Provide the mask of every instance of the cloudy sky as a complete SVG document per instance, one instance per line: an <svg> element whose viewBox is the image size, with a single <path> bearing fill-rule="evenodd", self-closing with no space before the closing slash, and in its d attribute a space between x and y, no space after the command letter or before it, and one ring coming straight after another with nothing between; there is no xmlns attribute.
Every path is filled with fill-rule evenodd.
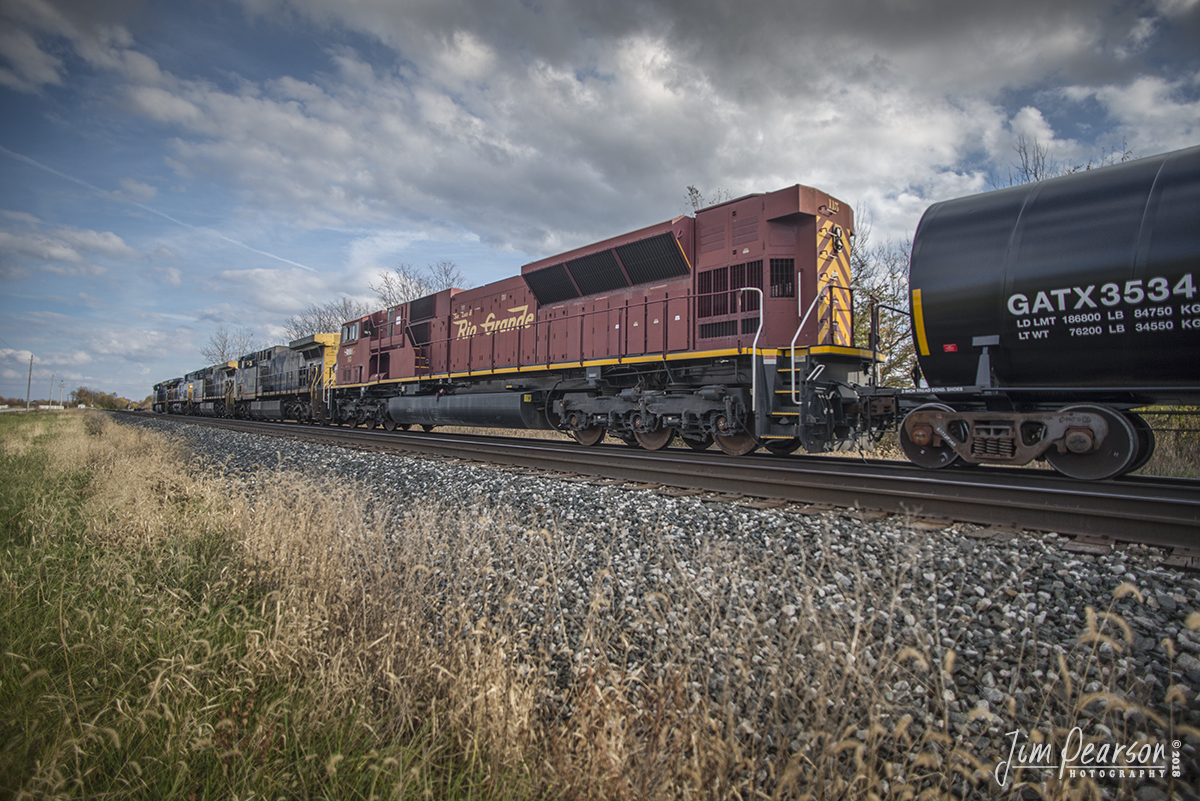
<svg viewBox="0 0 1200 801"><path fill-rule="evenodd" d="M910 235L929 202L989 189L1009 173L1016 137L1036 138L1062 164L1092 161L1117 148L1141 157L1200 143L1200 0L1014 0L981 4L954 0L608 0L173 0L0 0L0 396L24 396L30 352L35 358L33 397L46 397L58 381L143 398L154 382L202 366L199 350L220 322L248 326L265 342L281 342L284 317L342 293L367 301L373 274L396 264L452 259L475 285L513 274L526 262L683 213L687 185L736 195L801 183L822 187L871 218L875 240Z"/></svg>

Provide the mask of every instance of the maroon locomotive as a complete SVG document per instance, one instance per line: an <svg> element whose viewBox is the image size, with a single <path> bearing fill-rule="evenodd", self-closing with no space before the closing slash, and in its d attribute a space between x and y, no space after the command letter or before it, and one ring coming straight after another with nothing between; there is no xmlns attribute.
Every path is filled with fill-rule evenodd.
<svg viewBox="0 0 1200 801"><path fill-rule="evenodd" d="M520 275L468 290L449 289L347 322L342 329L334 380L313 408L319 421L395 427L453 425L560 429L589 446L608 434L651 450L665 447L677 434L692 447L705 448L715 441L726 453L745 454L761 443L774 451L823 451L846 446L861 432L860 405L852 386L865 383L876 354L854 344L849 259L854 226L851 208L819 190L799 185L769 193L750 195L524 266Z"/></svg>

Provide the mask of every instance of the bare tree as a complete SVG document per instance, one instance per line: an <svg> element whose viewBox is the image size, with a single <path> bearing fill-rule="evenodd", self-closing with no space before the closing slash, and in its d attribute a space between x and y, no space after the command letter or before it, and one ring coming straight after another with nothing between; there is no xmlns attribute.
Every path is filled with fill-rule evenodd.
<svg viewBox="0 0 1200 801"><path fill-rule="evenodd" d="M1049 155L1049 146L1042 146L1035 136L1031 144L1026 140L1024 135L1020 135L1014 147L1019 160L1016 164L1017 172L1015 177L1010 169L1009 178L1010 184L1020 184L1044 180L1074 171L1072 168L1063 166Z"/></svg>
<svg viewBox="0 0 1200 801"><path fill-rule="evenodd" d="M714 191L711 197L707 197L694 185L688 185L686 189L686 194L687 204L691 209L693 213L710 206L726 202L733 199L732 193L727 190L719 188Z"/></svg>
<svg viewBox="0 0 1200 801"><path fill-rule="evenodd" d="M1090 159L1085 164L1064 164L1051 157L1049 146L1040 144L1036 137L1031 142L1023 135L1019 135L1013 148L1017 155L1017 161L1010 166L1006 182L993 179L991 182L994 189L1025 184L1128 161L1134 158L1133 151L1128 148L1127 142L1123 141L1120 148L1114 147L1102 152L1098 158Z"/></svg>
<svg viewBox="0 0 1200 801"><path fill-rule="evenodd" d="M200 354L208 364L218 364L233 361L248 353L258 349L258 344L251 330L241 327L231 331L222 323L209 338L206 344L200 348Z"/></svg>
<svg viewBox="0 0 1200 801"><path fill-rule="evenodd" d="M911 240L896 241L889 239L877 245L871 241L872 227L867 213L860 211L855 216L859 220L852 255L851 285L854 291L854 327L856 344L866 347L869 343L872 303L881 305L878 324L876 350L884 355L884 362L878 366L879 384L886 386L909 386L913 380L912 374L916 361L909 316L910 300L908 283Z"/></svg>
<svg viewBox="0 0 1200 801"><path fill-rule="evenodd" d="M291 340L319 333L338 332L344 323L364 316L372 311L369 305L356 301L346 296L342 296L323 304L312 304L304 311L296 315L290 316L284 320L284 329Z"/></svg>
<svg viewBox="0 0 1200 801"><path fill-rule="evenodd" d="M407 263L400 263L390 271L381 271L377 274L380 283L369 285L386 308L390 307L450 288L467 288L469 284L455 262L448 260L439 260L422 269L418 269Z"/></svg>
<svg viewBox="0 0 1200 801"><path fill-rule="evenodd" d="M447 260L439 260L428 265L426 271L428 278L430 292L436 292L452 288L466 288L470 285L454 261Z"/></svg>

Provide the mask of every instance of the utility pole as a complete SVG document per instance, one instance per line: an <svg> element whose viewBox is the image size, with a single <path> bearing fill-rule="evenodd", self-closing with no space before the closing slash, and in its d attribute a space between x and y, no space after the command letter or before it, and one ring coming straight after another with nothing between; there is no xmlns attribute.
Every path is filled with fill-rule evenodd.
<svg viewBox="0 0 1200 801"><path fill-rule="evenodd" d="M60 401L59 405L62 406L63 404L63 390L65 382L60 380Z"/></svg>
<svg viewBox="0 0 1200 801"><path fill-rule="evenodd" d="M49 404L53 405L53 383L55 377L53 373L52 374L50 385L50 389L48 397Z"/></svg>
<svg viewBox="0 0 1200 801"><path fill-rule="evenodd" d="M33 355L31 352L29 370L29 375L27 383L27 397L26 410L28 411L30 406L31 384L33 360Z"/></svg>

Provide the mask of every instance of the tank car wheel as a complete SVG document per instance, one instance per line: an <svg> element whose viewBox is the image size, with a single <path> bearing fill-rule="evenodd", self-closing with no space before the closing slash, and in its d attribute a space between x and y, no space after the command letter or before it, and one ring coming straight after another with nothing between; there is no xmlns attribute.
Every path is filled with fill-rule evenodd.
<svg viewBox="0 0 1200 801"><path fill-rule="evenodd" d="M749 432L742 432L737 434L725 435L716 434L714 438L721 451L732 456L742 456L754 452L759 446L758 442Z"/></svg>
<svg viewBox="0 0 1200 801"><path fill-rule="evenodd" d="M396 422L388 416L384 416L382 423L384 429L389 432L395 431L397 426Z"/></svg>
<svg viewBox="0 0 1200 801"><path fill-rule="evenodd" d="M605 435L605 428L598 426L589 428L572 430L570 433L577 443L581 445L590 447L595 445L602 441Z"/></svg>
<svg viewBox="0 0 1200 801"><path fill-rule="evenodd" d="M1126 412L1125 416L1129 421L1137 434L1138 446L1135 458L1125 472L1133 472L1145 466L1152 456L1156 446L1156 438L1153 430L1143 417L1135 413Z"/></svg>
<svg viewBox="0 0 1200 801"><path fill-rule="evenodd" d="M787 455L793 453L801 447L801 440L798 438L790 438L792 439L769 440L764 443L766 450L775 455Z"/></svg>
<svg viewBox="0 0 1200 801"><path fill-rule="evenodd" d="M686 445L693 450L700 451L706 450L711 447L714 441L712 436L707 434L700 438L693 438L680 435Z"/></svg>
<svg viewBox="0 0 1200 801"><path fill-rule="evenodd" d="M397 424L397 428L402 431L407 431L411 429L411 424L404 423L402 424Z"/></svg>
<svg viewBox="0 0 1200 801"><path fill-rule="evenodd" d="M662 428L651 432L635 432L635 437L638 444L644 449L650 451L656 451L665 448L675 436L675 429L671 428Z"/></svg>
<svg viewBox="0 0 1200 801"><path fill-rule="evenodd" d="M627 446L633 448L641 448L635 436L629 436L629 437L618 435L614 435L623 443Z"/></svg>
<svg viewBox="0 0 1200 801"><path fill-rule="evenodd" d="M423 431L427 433L432 431L435 429L435 425L429 424L422 424L421 427Z"/></svg>
<svg viewBox="0 0 1200 801"><path fill-rule="evenodd" d="M1116 477L1128 471L1140 455L1139 436L1134 426L1124 415L1101 406L1085 405L1063 407L1060 413L1072 412L1093 414L1102 418L1108 425L1108 433L1099 448L1085 453L1076 453L1069 450L1061 454L1054 446L1045 451L1046 460L1058 471L1072 478L1083 480L1103 480Z"/></svg>
<svg viewBox="0 0 1200 801"><path fill-rule="evenodd" d="M950 466L959 460L958 454L946 443L936 447L932 443L932 435L929 433L930 441L924 444L918 444L910 438L906 425L902 421L898 434L900 445L906 457L915 464L923 468L936 469ZM943 404L933 403L920 406L911 413L938 411L953 413L954 409ZM967 435L961 431L952 432L965 440Z"/></svg>

